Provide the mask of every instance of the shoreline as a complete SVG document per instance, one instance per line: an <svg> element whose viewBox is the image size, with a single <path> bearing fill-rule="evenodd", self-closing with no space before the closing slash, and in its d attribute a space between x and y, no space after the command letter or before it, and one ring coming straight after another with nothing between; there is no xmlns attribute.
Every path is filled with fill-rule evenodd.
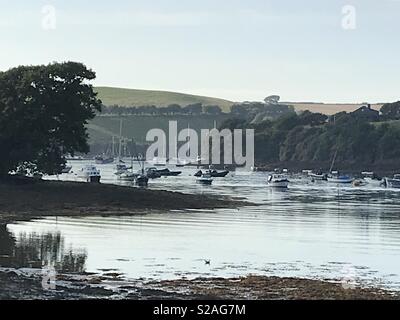
<svg viewBox="0 0 400 320"><path fill-rule="evenodd" d="M232 300L245 299L255 300L264 299L294 300L303 299L311 300L318 299L400 299L399 293L379 288L352 288L344 289L341 284L330 280L317 280L283 277L250 275L246 277L230 278L200 278L189 280L184 278L164 281L154 281L142 279L128 280L116 271L111 271L100 274L85 273L77 274L58 274L56 280L57 290L43 290L41 269L10 269L0 268L0 299L105 299L109 298L124 299L207 299L215 300L222 299ZM94 216L126 216L173 210L231 208L256 205L239 199L200 195L193 195L166 191L152 190L111 185L35 180L28 179L21 181L0 181L0 225L50 216L73 216L77 217Z"/></svg>
<svg viewBox="0 0 400 320"><path fill-rule="evenodd" d="M255 204L232 198L204 195L194 195L168 191L152 190L104 184L93 184L74 182L34 180L29 179L23 181L13 182L0 180L0 224L5 224L49 216L119 216L137 214L145 214L149 212L154 212L176 210L201 210L227 208L236 208L240 206L250 206Z"/></svg>
<svg viewBox="0 0 400 320"><path fill-rule="evenodd" d="M182 279L158 281L142 279L134 280L124 279L121 274L114 272L109 272L102 275L89 273L77 274L58 274L54 282L54 287L50 289L44 289L42 285L42 275L41 270L24 270L10 269L8 270L0 270L0 300L73 300L82 299L152 300L227 300L231 301L238 300L400 300L400 293L383 289L357 286L348 288L338 281L330 280L316 280L300 278L249 275L244 277L228 278L197 278L192 280Z"/></svg>

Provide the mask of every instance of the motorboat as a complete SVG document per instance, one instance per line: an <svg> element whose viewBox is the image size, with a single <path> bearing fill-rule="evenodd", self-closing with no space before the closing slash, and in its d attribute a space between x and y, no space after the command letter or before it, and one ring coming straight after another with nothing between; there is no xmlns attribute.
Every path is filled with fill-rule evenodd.
<svg viewBox="0 0 400 320"><path fill-rule="evenodd" d="M331 183L342 184L351 184L354 180L353 178L347 175L340 175L339 172L335 171L336 172L332 172L332 174L327 177L327 181Z"/></svg>
<svg viewBox="0 0 400 320"><path fill-rule="evenodd" d="M170 171L170 170L166 168L167 169L157 170L157 172L162 176L166 176L164 177L173 176L177 176L183 173L180 171Z"/></svg>
<svg viewBox="0 0 400 320"><path fill-rule="evenodd" d="M156 167L150 167L145 170L146 176L150 179L154 179L161 178L161 175Z"/></svg>
<svg viewBox="0 0 400 320"><path fill-rule="evenodd" d="M328 176L328 175L321 172L315 172L317 173L311 172L309 172L308 175L312 180L325 181L327 180Z"/></svg>
<svg viewBox="0 0 400 320"><path fill-rule="evenodd" d="M210 170L206 172L208 173L214 178L221 178L226 177L229 173L229 171L227 170L219 172L216 170ZM201 177L203 175L203 171L202 170L198 170L200 171L196 172L194 176L197 177Z"/></svg>
<svg viewBox="0 0 400 320"><path fill-rule="evenodd" d="M62 174L67 174L71 172L72 168L72 166L68 166L68 165L64 167L61 171Z"/></svg>
<svg viewBox="0 0 400 320"><path fill-rule="evenodd" d="M289 182L288 177L282 174L270 174L268 178L268 185L275 188L288 188Z"/></svg>
<svg viewBox="0 0 400 320"><path fill-rule="evenodd" d="M213 179L210 173L205 173L203 174L199 177L197 179L197 183L205 185L211 185L213 183Z"/></svg>
<svg viewBox="0 0 400 320"><path fill-rule="evenodd" d="M80 169L80 170L77 175L78 175L79 178L83 179L87 182L92 183L100 183L101 177L100 170L99 170L93 165L87 165Z"/></svg>
<svg viewBox="0 0 400 320"><path fill-rule="evenodd" d="M394 188L399 189L400 187L400 174L395 174L393 178L384 178L384 182L383 183L386 188Z"/></svg>

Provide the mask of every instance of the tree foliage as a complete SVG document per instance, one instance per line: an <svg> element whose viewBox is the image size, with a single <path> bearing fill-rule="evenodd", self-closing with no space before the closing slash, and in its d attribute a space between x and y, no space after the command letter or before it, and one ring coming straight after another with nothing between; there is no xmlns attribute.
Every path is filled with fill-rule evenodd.
<svg viewBox="0 0 400 320"><path fill-rule="evenodd" d="M0 174L4 175L13 170L29 170L50 174L59 173L65 164L64 155L79 152L89 152L87 141L88 137L85 126L88 120L94 118L96 111L101 111L101 102L97 97L88 81L95 79L95 73L79 63L68 62L37 66L22 66L0 73L0 150L2 150L2 156L0 160Z"/></svg>

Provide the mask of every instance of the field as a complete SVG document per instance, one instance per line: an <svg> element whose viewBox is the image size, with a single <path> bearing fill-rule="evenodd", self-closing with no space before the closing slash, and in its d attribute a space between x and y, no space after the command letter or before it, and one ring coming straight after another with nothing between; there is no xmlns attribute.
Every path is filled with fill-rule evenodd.
<svg viewBox="0 0 400 320"><path fill-rule="evenodd" d="M95 90L98 94L99 98L104 102L102 103L108 106L112 105L129 106L137 106L154 105L158 107L165 107L171 104L178 104L182 106L195 103L201 103L204 105L219 105L224 112L229 112L233 102L221 99L187 94L173 92L144 90L129 89L105 87L96 87Z"/></svg>
<svg viewBox="0 0 400 320"><path fill-rule="evenodd" d="M362 104L335 104L313 103L306 103L288 102L288 104L293 105L296 111L303 111L308 110L312 112L317 112L328 115L332 115L343 111L352 112L358 109ZM372 108L379 111L383 104L375 104L371 106Z"/></svg>
<svg viewBox="0 0 400 320"><path fill-rule="evenodd" d="M146 135L149 130L156 128L164 130L164 132L168 133L169 121L178 121L178 131L185 129L189 126L198 132L202 129L210 129L214 127L214 123L215 121L217 126L229 117L229 115L223 114L219 116L202 115L197 117L179 116L126 116L122 117L123 121L122 136L128 139L132 139L134 138L137 143L142 143L146 141ZM88 124L88 130L90 138L90 144L109 144L112 140L112 136L119 137L120 120L120 116L98 116Z"/></svg>

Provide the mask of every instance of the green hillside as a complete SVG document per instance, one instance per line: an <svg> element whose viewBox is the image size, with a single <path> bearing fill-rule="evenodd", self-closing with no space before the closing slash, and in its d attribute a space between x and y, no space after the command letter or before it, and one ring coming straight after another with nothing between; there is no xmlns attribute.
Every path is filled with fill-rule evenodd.
<svg viewBox="0 0 400 320"><path fill-rule="evenodd" d="M195 103L201 103L204 105L218 105L225 111L229 111L234 102L221 99L173 92L129 89L106 87L96 87L95 89L98 93L98 95L105 105L109 106L113 105L128 106L135 106L154 105L160 107L164 107L173 104L178 104L182 106Z"/></svg>

